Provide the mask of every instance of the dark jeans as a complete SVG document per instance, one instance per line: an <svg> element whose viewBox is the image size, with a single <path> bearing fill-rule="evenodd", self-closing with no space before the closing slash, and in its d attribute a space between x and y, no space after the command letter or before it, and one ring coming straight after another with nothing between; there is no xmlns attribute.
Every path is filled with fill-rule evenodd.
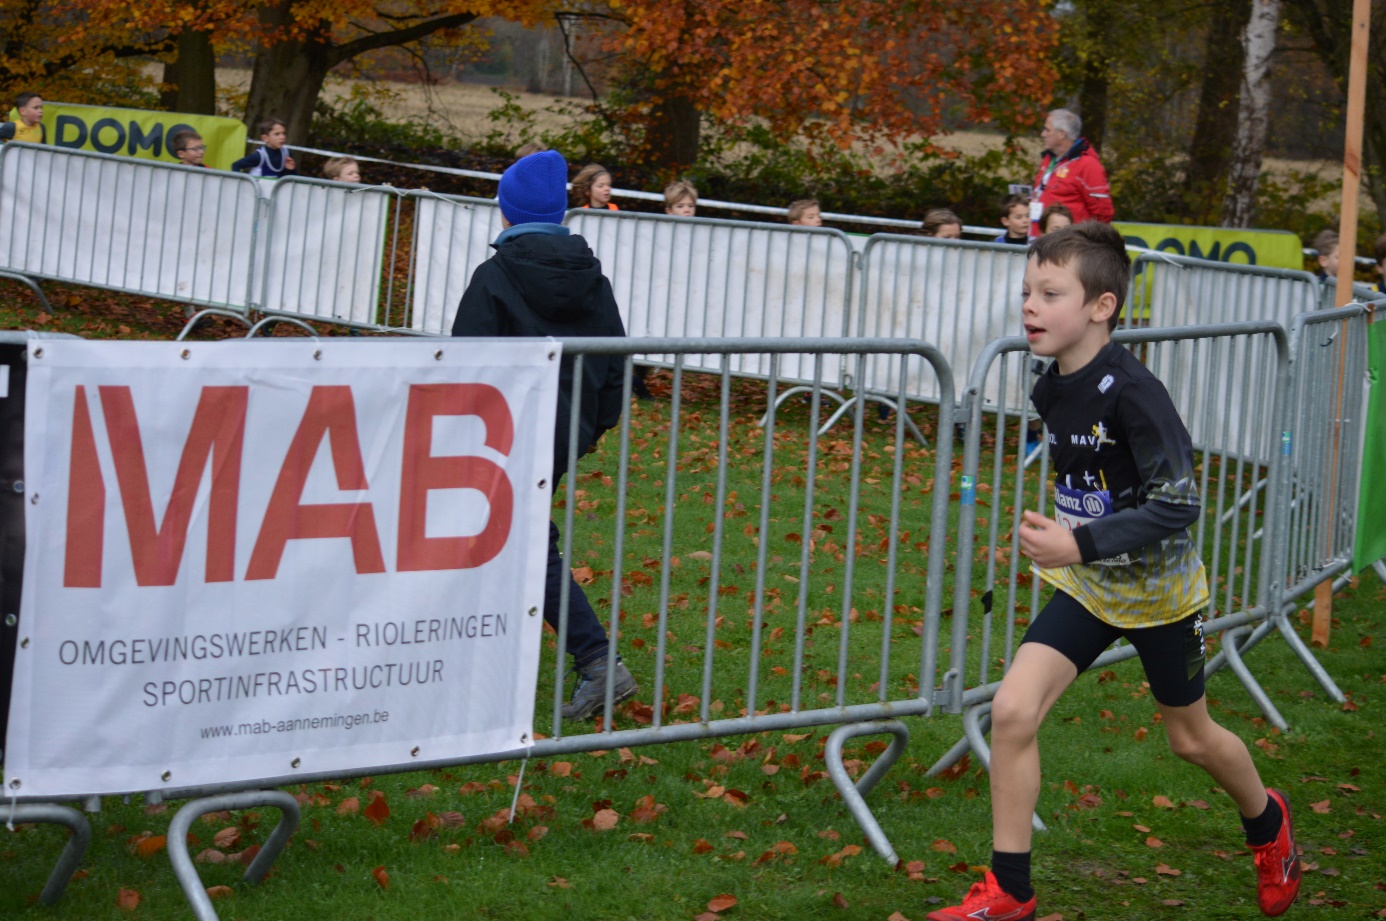
<svg viewBox="0 0 1386 921"><path fill-rule="evenodd" d="M543 617L549 625L558 631L562 581L565 577L571 582L566 645L567 652L573 656L575 665L581 668L608 654L608 637L581 587L572 579L571 570L562 558L559 548L559 530L551 519L549 532L550 540L547 567Z"/></svg>

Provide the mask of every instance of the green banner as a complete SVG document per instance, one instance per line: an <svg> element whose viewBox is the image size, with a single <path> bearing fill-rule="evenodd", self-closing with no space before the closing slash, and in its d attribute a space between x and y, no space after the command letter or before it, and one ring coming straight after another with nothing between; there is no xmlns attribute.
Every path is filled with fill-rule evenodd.
<svg viewBox="0 0 1386 921"><path fill-rule="evenodd" d="M1369 343L1369 390L1365 417L1366 431L1360 468L1361 480L1353 562L1355 573L1386 557L1386 528L1380 524L1386 520L1386 317L1378 316L1370 328Z"/></svg>
<svg viewBox="0 0 1386 921"><path fill-rule="evenodd" d="M1112 224L1125 238L1128 244L1171 254L1223 262L1299 270L1304 270L1302 243L1296 235L1288 231L1157 224L1118 221Z"/></svg>
<svg viewBox="0 0 1386 921"><path fill-rule="evenodd" d="M175 163L180 162L167 150L167 143L177 131L190 129L201 135L207 147L203 162L211 168L228 169L231 163L245 155L246 129L244 123L232 118L121 108L92 106L45 101L43 119L48 143L56 146Z"/></svg>

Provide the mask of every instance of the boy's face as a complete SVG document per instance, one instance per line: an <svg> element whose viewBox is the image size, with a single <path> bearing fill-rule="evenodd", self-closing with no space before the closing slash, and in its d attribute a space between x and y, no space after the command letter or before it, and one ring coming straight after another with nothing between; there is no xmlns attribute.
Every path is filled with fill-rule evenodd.
<svg viewBox="0 0 1386 921"><path fill-rule="evenodd" d="M196 166L202 166L207 146L201 138L192 140L180 151L175 152L175 156L185 165Z"/></svg>
<svg viewBox="0 0 1386 921"><path fill-rule="evenodd" d="M1030 228L1029 209L1028 205L1018 204L1011 207L1003 218L1002 222L1003 226L1009 235L1014 237L1027 236Z"/></svg>
<svg viewBox="0 0 1386 921"><path fill-rule="evenodd" d="M270 131L262 135L261 139L267 147L274 149L282 148L285 144L287 139L286 128L282 125L275 125Z"/></svg>
<svg viewBox="0 0 1386 921"><path fill-rule="evenodd" d="M821 227L823 223L821 216L821 209L815 206L807 208L797 220L792 223L799 226Z"/></svg>
<svg viewBox="0 0 1386 921"><path fill-rule="evenodd" d="M361 183L361 177L358 163L351 162L343 165L338 175L337 179L342 182Z"/></svg>
<svg viewBox="0 0 1386 921"><path fill-rule="evenodd" d="M690 217L695 216L696 210L696 202L690 197L686 196L681 198L671 205L666 206L666 213L672 215Z"/></svg>
<svg viewBox="0 0 1386 921"><path fill-rule="evenodd" d="M43 100L35 95L25 106L21 107L17 110L22 121L28 126L32 126L38 123L42 120L43 110Z"/></svg>
<svg viewBox="0 0 1386 921"><path fill-rule="evenodd" d="M1105 293L1088 302L1077 274L1070 266L1051 263L1040 264L1034 256L1028 260L1024 276L1022 316L1025 334L1033 354L1057 359L1060 373L1071 373L1084 367L1110 339L1109 320L1117 306L1114 294Z"/></svg>
<svg viewBox="0 0 1386 921"><path fill-rule="evenodd" d="M1325 274L1330 277L1336 277L1339 266L1339 249L1336 245L1333 249L1327 252L1320 253L1319 258L1320 265Z"/></svg>

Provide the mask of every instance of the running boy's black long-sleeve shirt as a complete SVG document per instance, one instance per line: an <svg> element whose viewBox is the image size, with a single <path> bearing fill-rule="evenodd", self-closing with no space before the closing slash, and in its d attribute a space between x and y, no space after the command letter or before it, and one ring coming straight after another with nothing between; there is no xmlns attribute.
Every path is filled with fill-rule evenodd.
<svg viewBox="0 0 1386 921"><path fill-rule="evenodd" d="M1030 397L1049 430L1049 449L1055 473L1055 518L1074 533L1082 559L1081 564L1050 570L1036 568L1040 578L1067 592L1102 620L1120 627L1146 627L1177 621L1205 607L1208 599L1206 574L1187 530L1201 514L1191 440L1163 384L1128 351L1109 342L1087 366L1072 374L1060 375L1055 362L1037 383Z"/></svg>

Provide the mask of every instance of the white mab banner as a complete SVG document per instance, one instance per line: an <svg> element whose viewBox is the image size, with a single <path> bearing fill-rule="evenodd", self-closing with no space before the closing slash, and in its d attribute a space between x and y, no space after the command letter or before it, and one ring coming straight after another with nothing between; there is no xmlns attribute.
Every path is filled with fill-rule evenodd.
<svg viewBox="0 0 1386 921"><path fill-rule="evenodd" d="M142 791L381 767L520 749L530 745L541 631L559 345L543 341L138 343L36 340L29 349L25 429L26 543L20 638L4 768L4 791L23 797Z"/></svg>

